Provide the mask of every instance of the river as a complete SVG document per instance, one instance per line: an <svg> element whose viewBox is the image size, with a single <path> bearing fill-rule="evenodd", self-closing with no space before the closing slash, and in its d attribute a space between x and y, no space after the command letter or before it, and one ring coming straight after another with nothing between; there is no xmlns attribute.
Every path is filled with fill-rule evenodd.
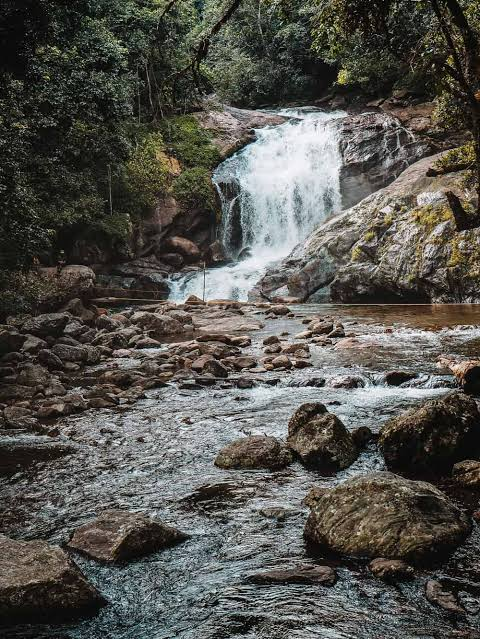
<svg viewBox="0 0 480 639"><path fill-rule="evenodd" d="M192 391L174 387L147 391L148 397L133 406L88 412L59 421L60 432L78 443L82 449L76 454L31 467L1 482L0 494L3 509L2 532L15 537L65 543L73 529L109 506L155 515L192 535L189 541L179 546L124 565L104 566L76 555L75 560L110 603L95 617L65 625L17 627L0 631L1 638L110 639L315 639L433 639L479 636L465 629L480 631L479 612L480 551L478 527L447 563L428 572L417 571L414 581L391 586L371 576L365 562L318 555L307 548L301 535L308 511L301 503L311 485L332 485L349 477L385 467L373 443L348 470L327 479L297 463L281 472L219 470L213 463L219 448L244 434L269 434L285 439L289 417L305 401L322 401L351 428L365 425L377 432L386 419L428 398L446 393L454 382L450 376L440 375L435 365L438 354L477 355L480 341L480 306L295 306L295 318L267 320L264 328L252 334L253 344L244 352L259 353L265 336L288 331L292 336L304 328L303 317L330 314L341 320L360 342L352 348L341 350L311 345L313 369L258 374L255 388L244 390L216 387ZM336 565L339 579L334 587L295 585L255 585L248 583L248 576L261 570L317 562ZM424 599L424 582L431 573L460 580L460 598L468 613L465 620L456 621ZM339 375L359 376L364 387L351 389L302 387L304 380L319 376L328 380ZM400 387L387 387L383 381L383 372L394 369L414 371L419 377ZM456 501L460 497L447 480L441 485ZM478 498L461 498L462 507L474 508ZM284 509L281 518L272 517L271 508Z"/></svg>

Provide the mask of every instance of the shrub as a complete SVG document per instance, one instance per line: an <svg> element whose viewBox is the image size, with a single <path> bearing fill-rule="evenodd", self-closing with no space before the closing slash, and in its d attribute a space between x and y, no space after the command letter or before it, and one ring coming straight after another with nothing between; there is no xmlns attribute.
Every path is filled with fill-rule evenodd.
<svg viewBox="0 0 480 639"><path fill-rule="evenodd" d="M206 211L214 209L215 205L215 196L210 174L207 169L200 167L186 169L176 180L173 185L173 195L184 207L200 209Z"/></svg>
<svg viewBox="0 0 480 639"><path fill-rule="evenodd" d="M211 143L211 134L200 126L194 116L188 115L169 118L162 123L162 132L169 151L179 160L184 167L189 168L201 167L205 169L212 169L220 163L221 159L218 149Z"/></svg>

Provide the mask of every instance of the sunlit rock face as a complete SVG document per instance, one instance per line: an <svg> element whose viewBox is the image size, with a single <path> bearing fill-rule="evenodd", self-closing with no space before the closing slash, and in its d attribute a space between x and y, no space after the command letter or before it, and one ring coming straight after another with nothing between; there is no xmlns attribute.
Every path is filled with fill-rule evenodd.
<svg viewBox="0 0 480 639"><path fill-rule="evenodd" d="M398 119L382 112L372 112L347 116L337 122L342 163L340 174L340 180L342 199L342 208L348 208L356 204L364 198L389 184L414 162L432 153L431 144L423 140L402 125Z"/></svg>
<svg viewBox="0 0 480 639"><path fill-rule="evenodd" d="M353 207L323 223L279 265L268 271L256 289L264 294L275 295L276 290L286 290L291 295L310 301L358 302L362 301L457 302L478 302L480 298L478 260L480 253L480 230L474 229L458 233L445 196L450 189L462 196L462 172L427 178L427 171L440 155L418 161L408 168L390 185L363 200Z"/></svg>

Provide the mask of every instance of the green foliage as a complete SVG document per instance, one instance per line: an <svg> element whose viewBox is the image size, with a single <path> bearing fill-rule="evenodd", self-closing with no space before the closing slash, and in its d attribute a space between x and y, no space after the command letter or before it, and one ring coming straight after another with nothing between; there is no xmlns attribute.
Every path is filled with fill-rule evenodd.
<svg viewBox="0 0 480 639"><path fill-rule="evenodd" d="M207 169L200 167L185 169L180 176L175 179L172 190L175 197L185 208L199 209L205 211L210 211L214 209L215 205L215 195L212 184L210 172Z"/></svg>
<svg viewBox="0 0 480 639"><path fill-rule="evenodd" d="M215 41L208 60L213 76L213 85L220 98L239 106L260 106L264 104L277 104L281 101L312 98L319 89L327 85L330 75L326 66L311 49L310 21L311 17L311 3L298 0L244 0L233 18L224 28ZM218 11L216 0L207 0L206 5L206 18Z"/></svg>
<svg viewBox="0 0 480 639"><path fill-rule="evenodd" d="M190 168L199 167L210 169L215 168L221 160L220 154L217 148L211 143L211 134L201 127L194 116L186 115L168 118L161 123L161 128L168 152L178 159L184 167Z"/></svg>
<svg viewBox="0 0 480 639"><path fill-rule="evenodd" d="M6 270L0 270L0 288L2 292L0 296L0 320L4 320L9 315L15 315L38 312L40 310L48 310L54 306L56 301L64 297L64 291L62 286L56 278L43 276L35 271L26 272Z"/></svg>
<svg viewBox="0 0 480 639"><path fill-rule="evenodd" d="M145 212L153 207L161 194L165 193L169 184L170 166L163 139L159 132L154 132L146 135L142 141L132 154L125 167L125 177L126 187L131 195L132 201L136 203L139 212Z"/></svg>

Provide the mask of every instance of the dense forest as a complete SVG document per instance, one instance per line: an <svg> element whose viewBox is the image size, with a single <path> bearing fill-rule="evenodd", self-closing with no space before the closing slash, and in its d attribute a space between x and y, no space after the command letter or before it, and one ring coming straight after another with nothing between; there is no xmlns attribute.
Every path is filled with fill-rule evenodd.
<svg viewBox="0 0 480 639"><path fill-rule="evenodd" d="M153 206L160 193L174 192L183 201L211 207L210 169L219 161L205 134L187 115L201 109L205 96L215 94L217 101L248 108L310 102L330 93L365 99L398 91L437 100L437 122L447 129L467 127L473 141L458 151L454 160L471 168L473 185L480 174L480 135L479 52L480 6L473 0L384 1L308 0L205 0L83 0L73 3L2 0L1 14L0 195L2 211L0 237L2 280L13 278L5 273L28 270L36 260L50 265L75 236L101 236L118 247L119 253L133 223ZM465 211L458 197L452 204L460 229L478 225L478 215ZM183 170L177 175L167 160L174 155Z"/></svg>

